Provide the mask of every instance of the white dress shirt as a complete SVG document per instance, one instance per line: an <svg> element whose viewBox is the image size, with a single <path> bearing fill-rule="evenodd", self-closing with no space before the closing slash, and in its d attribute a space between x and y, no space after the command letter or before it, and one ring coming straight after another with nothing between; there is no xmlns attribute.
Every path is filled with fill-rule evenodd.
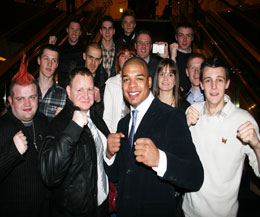
<svg viewBox="0 0 260 217"><path fill-rule="evenodd" d="M131 113L130 111L131 117L129 123L129 132L127 133L131 133L130 132L132 121L132 110L137 110L138 110L136 123L135 128L135 132L136 132L142 120L142 119L149 108L154 98L153 94L150 92L147 98L139 105L135 109L131 106L130 105ZM167 158L165 152L159 149L159 160L158 167L153 167L153 170L157 172L157 175L161 177L165 174L167 167ZM113 164L116 154L110 159L108 159L105 154L104 159L105 161L109 166Z"/></svg>

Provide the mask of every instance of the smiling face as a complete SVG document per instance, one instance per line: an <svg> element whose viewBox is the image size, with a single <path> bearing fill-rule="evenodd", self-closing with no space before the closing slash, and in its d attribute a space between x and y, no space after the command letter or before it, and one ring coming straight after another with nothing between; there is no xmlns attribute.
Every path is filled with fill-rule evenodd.
<svg viewBox="0 0 260 217"><path fill-rule="evenodd" d="M136 40L135 47L137 53L137 57L138 56L145 60L146 59L147 59L149 55L152 48L152 41L151 37L147 34L140 34Z"/></svg>
<svg viewBox="0 0 260 217"><path fill-rule="evenodd" d="M68 39L70 45L76 45L78 41L81 34L81 27L79 23L75 22L71 22L69 25L69 27L67 27Z"/></svg>
<svg viewBox="0 0 260 217"><path fill-rule="evenodd" d="M202 90L204 90L206 100L206 104L207 108L214 108L217 112L221 110L224 106L224 98L225 90L229 88L230 80L226 81L226 76L225 69L222 67L215 67L217 68L209 67L205 67L203 73L202 82L200 83Z"/></svg>
<svg viewBox="0 0 260 217"><path fill-rule="evenodd" d="M93 104L94 102L94 84L93 79L91 76L78 74L72 79L71 84L67 86L66 90L69 98L73 103L75 106L79 107L81 111L83 111L87 112Z"/></svg>
<svg viewBox="0 0 260 217"><path fill-rule="evenodd" d="M189 51L191 47L191 44L193 40L193 32L192 28L179 27L177 31L179 31L176 34L176 40L178 44L179 48L185 51Z"/></svg>
<svg viewBox="0 0 260 217"><path fill-rule="evenodd" d="M186 74L189 78L190 81L193 88L199 88L200 82L200 69L202 64L204 60L203 59L199 57L196 57L192 59L187 63Z"/></svg>
<svg viewBox="0 0 260 217"><path fill-rule="evenodd" d="M150 90L152 82L151 78L148 76L148 72L145 68L144 66L139 63L133 62L131 62L126 65L123 69L122 76L122 83L123 93L126 100L135 108L140 104L148 97Z"/></svg>
<svg viewBox="0 0 260 217"><path fill-rule="evenodd" d="M170 72L169 65L167 65L159 72L158 77L158 86L161 91L173 91L173 90L175 83L175 76L173 72Z"/></svg>
<svg viewBox="0 0 260 217"><path fill-rule="evenodd" d="M12 96L9 96L9 100L12 112L14 116L22 122L25 123L31 122L37 110L38 106L38 98L36 85L34 84L23 86L16 84L15 84L12 89Z"/></svg>
<svg viewBox="0 0 260 217"><path fill-rule="evenodd" d="M52 78L58 66L58 53L57 51L53 51L48 49L44 49L43 53L42 54L40 58L39 56L37 60L40 67L40 71L39 72L40 76L43 76L47 78Z"/></svg>

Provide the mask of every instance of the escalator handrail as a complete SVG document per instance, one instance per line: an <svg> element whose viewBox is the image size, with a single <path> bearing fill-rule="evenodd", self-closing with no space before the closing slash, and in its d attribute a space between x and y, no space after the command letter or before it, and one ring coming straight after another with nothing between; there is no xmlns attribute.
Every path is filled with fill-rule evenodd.
<svg viewBox="0 0 260 217"><path fill-rule="evenodd" d="M32 23L33 21L41 16L51 10L53 10L54 6L56 6L57 3L61 1L62 0L54 0L54 2L53 2L46 7L38 13L35 13L35 15L26 20L17 26L16 26L8 31L0 35L0 43L5 39L15 34L24 28Z"/></svg>
<svg viewBox="0 0 260 217"><path fill-rule="evenodd" d="M218 0L222 2L228 6L236 13L241 17L244 17L242 18L246 20L246 21L254 26L259 29L260 28L260 24L256 22L251 18L243 13L240 9L241 8L238 8L232 5L228 2L225 0Z"/></svg>
<svg viewBox="0 0 260 217"><path fill-rule="evenodd" d="M210 35L210 34L207 30L207 29L202 22L199 21L201 20L197 20L197 22L202 29L210 39L216 47L233 69L236 74L243 84L253 97L259 106L260 106L260 100L246 80L243 78L240 72L235 66L225 53L223 50L214 39L214 37ZM193 4L194 2L195 10L198 12L204 17L208 18L211 21L213 21L211 16L208 15L208 13L201 9L201 8L197 1L192 0ZM189 15L188 16L186 12L189 10L182 10L182 13L188 21L189 20L192 24L192 21ZM213 22L213 26L214 24L216 22ZM257 74L259 74L258 72Z"/></svg>
<svg viewBox="0 0 260 217"><path fill-rule="evenodd" d="M235 72L236 74L239 78L242 83L249 92L253 97L256 101L259 106L260 106L260 100L258 96L257 96L255 92L247 82L242 76L238 69L235 66L230 59L225 53L223 50L214 39L214 37L208 32L206 26L205 28L204 24L199 21L197 21L198 23L205 33L216 47L221 54L222 54L225 59Z"/></svg>

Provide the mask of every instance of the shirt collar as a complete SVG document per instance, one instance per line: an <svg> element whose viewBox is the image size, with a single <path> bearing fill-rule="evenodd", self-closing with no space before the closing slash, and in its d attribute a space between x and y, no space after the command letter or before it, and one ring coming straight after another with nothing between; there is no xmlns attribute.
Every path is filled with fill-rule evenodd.
<svg viewBox="0 0 260 217"><path fill-rule="evenodd" d="M149 63L150 59L150 55L145 59L144 59L147 64Z"/></svg>
<svg viewBox="0 0 260 217"><path fill-rule="evenodd" d="M184 50L183 50L180 48L178 48L178 51L182 53L191 53L192 51L191 46L190 49L188 51Z"/></svg>
<svg viewBox="0 0 260 217"><path fill-rule="evenodd" d="M213 116L219 116L217 117L224 118L228 116L228 115L231 111L231 101L229 96L225 94L224 97L224 102L225 104L223 108L216 114ZM203 113L205 116L206 112L206 102L204 105Z"/></svg>
<svg viewBox="0 0 260 217"><path fill-rule="evenodd" d="M108 50L104 47L102 43L100 43L101 45L102 50L109 51L111 51L113 49L114 51L115 47L115 44L113 40L112 47Z"/></svg>
<svg viewBox="0 0 260 217"><path fill-rule="evenodd" d="M149 108L151 104L154 99L154 97L152 93L151 94L151 90L147 98L140 104L135 108L137 109L135 109L131 106L130 105L131 111L136 110L137 110L143 114L145 114L148 109Z"/></svg>

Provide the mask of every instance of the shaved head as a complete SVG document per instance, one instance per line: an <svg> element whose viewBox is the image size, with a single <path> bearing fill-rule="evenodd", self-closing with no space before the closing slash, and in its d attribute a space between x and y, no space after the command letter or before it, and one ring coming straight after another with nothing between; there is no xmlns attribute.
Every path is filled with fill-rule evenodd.
<svg viewBox="0 0 260 217"><path fill-rule="evenodd" d="M125 66L132 65L138 65L142 66L147 74L147 75L149 74L148 71L147 63L141 58L137 57L133 57L129 59L124 63L124 65L122 71L125 71L123 70L127 67Z"/></svg>

